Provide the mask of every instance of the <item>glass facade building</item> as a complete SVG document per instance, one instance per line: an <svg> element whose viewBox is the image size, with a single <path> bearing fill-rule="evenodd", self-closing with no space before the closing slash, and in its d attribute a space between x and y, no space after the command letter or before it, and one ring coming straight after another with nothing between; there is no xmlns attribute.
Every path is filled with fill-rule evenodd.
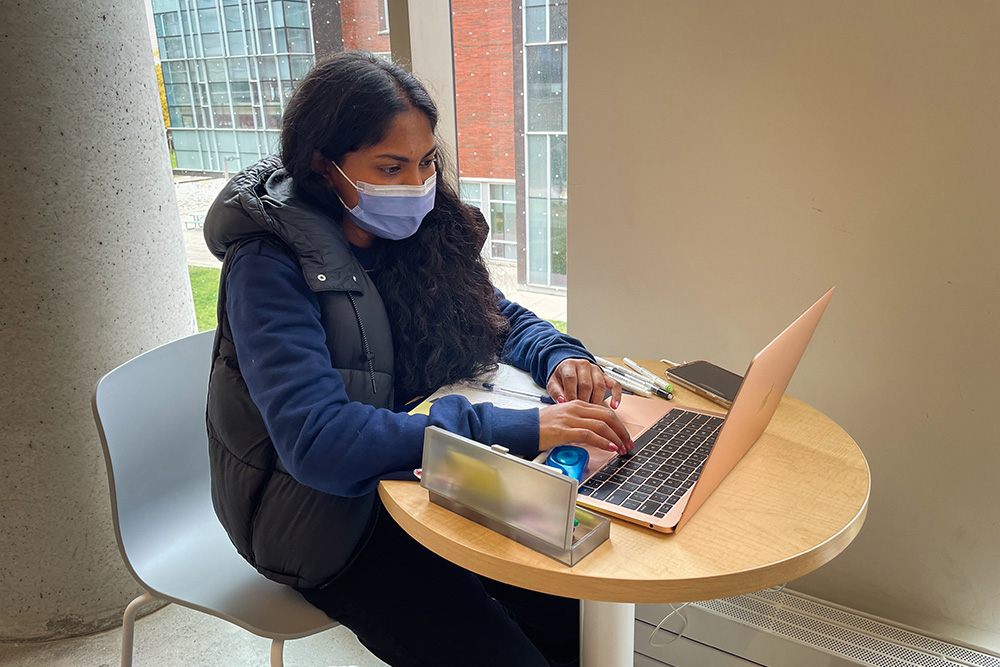
<svg viewBox="0 0 1000 667"><path fill-rule="evenodd" d="M309 2L298 0L151 0L170 123L169 134L178 170L233 171L277 150L281 113L289 96L314 63L312 24Z"/></svg>

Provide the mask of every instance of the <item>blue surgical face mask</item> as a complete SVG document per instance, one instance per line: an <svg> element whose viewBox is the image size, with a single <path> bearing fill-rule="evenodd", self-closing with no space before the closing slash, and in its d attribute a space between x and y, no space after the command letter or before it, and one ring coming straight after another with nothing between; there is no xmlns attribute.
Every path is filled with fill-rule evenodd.
<svg viewBox="0 0 1000 667"><path fill-rule="evenodd" d="M436 188L436 172L426 179L422 185L415 186L403 185L378 185L352 181L334 161L334 165L347 181L356 187L359 198L358 205L353 208L349 207L341 200L352 219L360 228L380 238L391 240L401 240L414 235L418 230L423 219L434 207Z"/></svg>

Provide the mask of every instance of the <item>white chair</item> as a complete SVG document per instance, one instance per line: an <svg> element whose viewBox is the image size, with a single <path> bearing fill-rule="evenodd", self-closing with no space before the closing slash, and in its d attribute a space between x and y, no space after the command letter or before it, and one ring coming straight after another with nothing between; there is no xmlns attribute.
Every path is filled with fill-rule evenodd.
<svg viewBox="0 0 1000 667"><path fill-rule="evenodd" d="M108 373L97 384L93 399L94 413L106 458L116 539L127 569L148 592L138 597L127 606L123 618L122 667L131 667L135 617L139 607L155 599L176 603L223 619L271 640L271 666L282 667L284 640L305 637L338 625L294 590L264 578L238 554L215 515L211 499L206 420L207 391L214 334L213 330L176 340L142 354Z"/></svg>

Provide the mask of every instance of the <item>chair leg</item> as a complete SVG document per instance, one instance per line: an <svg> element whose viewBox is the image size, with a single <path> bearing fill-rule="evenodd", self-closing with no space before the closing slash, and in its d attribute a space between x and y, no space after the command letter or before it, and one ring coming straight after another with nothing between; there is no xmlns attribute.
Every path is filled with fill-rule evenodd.
<svg viewBox="0 0 1000 667"><path fill-rule="evenodd" d="M127 607L123 615L122 636L122 650L121 667L132 667L133 652L134 627L136 615L140 607L156 599L151 593L146 593L134 599Z"/></svg>
<svg viewBox="0 0 1000 667"><path fill-rule="evenodd" d="M283 646L284 640L278 639L273 639L271 646L271 667L283 667Z"/></svg>

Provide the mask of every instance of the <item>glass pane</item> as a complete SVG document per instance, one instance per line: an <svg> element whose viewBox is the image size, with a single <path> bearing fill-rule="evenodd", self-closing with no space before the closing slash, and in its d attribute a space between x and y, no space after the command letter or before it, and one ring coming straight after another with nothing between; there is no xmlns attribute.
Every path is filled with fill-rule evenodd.
<svg viewBox="0 0 1000 667"><path fill-rule="evenodd" d="M567 20L567 0L550 0L549 29L549 42L562 41L566 41L568 37Z"/></svg>
<svg viewBox="0 0 1000 667"><path fill-rule="evenodd" d="M249 82L235 81L230 84L230 89L234 106L235 105L249 105L252 100Z"/></svg>
<svg viewBox="0 0 1000 667"><path fill-rule="evenodd" d="M176 150L175 152L177 168L187 170L201 170L205 168L201 159L201 154L197 152L193 152Z"/></svg>
<svg viewBox="0 0 1000 667"><path fill-rule="evenodd" d="M158 16L161 22L157 25L163 30L157 30L158 36L168 37L182 35L181 30L180 17L178 12L170 12Z"/></svg>
<svg viewBox="0 0 1000 667"><path fill-rule="evenodd" d="M207 67L208 81L213 82L224 82L228 80L228 75L226 70L225 61L221 60L211 60L206 63Z"/></svg>
<svg viewBox="0 0 1000 667"><path fill-rule="evenodd" d="M277 59L279 67L279 75L280 79L287 81L291 79L291 72L288 56L281 56Z"/></svg>
<svg viewBox="0 0 1000 667"><path fill-rule="evenodd" d="M314 63L314 56L294 56L290 58L291 70L291 75L294 80L299 81L304 78Z"/></svg>
<svg viewBox="0 0 1000 667"><path fill-rule="evenodd" d="M505 240L505 212L502 204L492 203L490 206L490 218L491 238L495 240Z"/></svg>
<svg viewBox="0 0 1000 667"><path fill-rule="evenodd" d="M181 127L185 126L185 118L178 107L173 106L168 108L168 114L171 127Z"/></svg>
<svg viewBox="0 0 1000 667"><path fill-rule="evenodd" d="M550 142L551 151L550 156L550 171L551 175L550 196L554 198L560 198L565 199L567 195L567 153L566 149L567 145L567 139L566 135L550 135Z"/></svg>
<svg viewBox="0 0 1000 667"><path fill-rule="evenodd" d="M248 60L241 58L228 60L229 65L230 79L232 81L250 81L250 69ZM246 89L250 89L248 85Z"/></svg>
<svg viewBox="0 0 1000 667"><path fill-rule="evenodd" d="M236 106L234 109L234 114L236 118L236 127L243 129L255 129L254 115L252 107L246 106Z"/></svg>
<svg viewBox="0 0 1000 667"><path fill-rule="evenodd" d="M549 283L548 268L549 251L548 238L548 206L546 200L531 198L528 203L528 282L545 285Z"/></svg>
<svg viewBox="0 0 1000 667"><path fill-rule="evenodd" d="M177 150L182 150L197 151L199 146L197 134L195 132L185 131L175 131L173 134L173 139L174 145Z"/></svg>
<svg viewBox="0 0 1000 667"><path fill-rule="evenodd" d="M547 177L547 158L548 148L546 135L529 135L527 150L527 172L528 188L527 193L529 197L545 197L548 188Z"/></svg>
<svg viewBox="0 0 1000 667"><path fill-rule="evenodd" d="M198 10L197 14L200 29L202 33L215 33L220 32L220 24L217 9L206 9Z"/></svg>
<svg viewBox="0 0 1000 667"><path fill-rule="evenodd" d="M476 182L460 181L460 197L463 202L478 207L482 207L481 188L481 184Z"/></svg>
<svg viewBox="0 0 1000 667"><path fill-rule="evenodd" d="M190 91L187 84L165 84L164 88L165 94L167 98L168 106L174 106L189 105L191 101Z"/></svg>
<svg viewBox="0 0 1000 667"><path fill-rule="evenodd" d="M187 70L187 66L185 62L164 62L162 65L162 73L165 84L176 83L184 83L188 81Z"/></svg>
<svg viewBox="0 0 1000 667"><path fill-rule="evenodd" d="M529 131L565 131L565 57L566 47L561 45L525 47L526 66L527 126Z"/></svg>
<svg viewBox="0 0 1000 667"><path fill-rule="evenodd" d="M242 32L228 32L226 38L229 48L229 54L234 56L247 55L248 51L246 39L246 33Z"/></svg>
<svg viewBox="0 0 1000 667"><path fill-rule="evenodd" d="M512 242L516 241L516 204L503 204L504 218L504 236L505 240Z"/></svg>
<svg viewBox="0 0 1000 667"><path fill-rule="evenodd" d="M281 109L281 105L265 105L264 111L265 115L265 126L269 129L280 129Z"/></svg>
<svg viewBox="0 0 1000 667"><path fill-rule="evenodd" d="M275 53L287 53L288 51L287 34L285 30L281 29L277 29L274 31L275 47Z"/></svg>
<svg viewBox="0 0 1000 667"><path fill-rule="evenodd" d="M284 3L285 23L286 26L300 28L309 28L309 8L307 2L299 2L287 1Z"/></svg>
<svg viewBox="0 0 1000 667"><path fill-rule="evenodd" d="M224 83L213 83L209 86L211 103L214 106L227 106L229 101L227 85Z"/></svg>
<svg viewBox="0 0 1000 667"><path fill-rule="evenodd" d="M550 230L551 248L551 284L565 286L566 264L567 230L566 200L552 200L551 205Z"/></svg>
<svg viewBox="0 0 1000 667"><path fill-rule="evenodd" d="M260 52L266 54L274 53L275 50L274 45L274 37L271 30L261 30L258 34L258 38L260 46Z"/></svg>
<svg viewBox="0 0 1000 667"><path fill-rule="evenodd" d="M155 13L160 13L170 11L176 11L179 9L178 0L152 0L152 11Z"/></svg>
<svg viewBox="0 0 1000 667"><path fill-rule="evenodd" d="M221 34L204 34L202 39L204 48L204 55L207 57L216 57L224 55L223 43Z"/></svg>
<svg viewBox="0 0 1000 667"><path fill-rule="evenodd" d="M280 28L285 26L284 14L281 2L276 2L272 4L271 13L271 17L274 27Z"/></svg>
<svg viewBox="0 0 1000 667"><path fill-rule="evenodd" d="M267 103L281 102L281 97L277 82L273 80L262 80L260 84L263 95L263 101Z"/></svg>
<svg viewBox="0 0 1000 667"><path fill-rule="evenodd" d="M160 39L160 44L161 58L168 59L180 59L185 57L184 40L180 37Z"/></svg>
<svg viewBox="0 0 1000 667"><path fill-rule="evenodd" d="M271 28L271 15L270 8L267 2L255 2L255 12L257 21L257 25L261 28Z"/></svg>
<svg viewBox="0 0 1000 667"><path fill-rule="evenodd" d="M502 199L505 201L509 201L511 202L516 201L516 186L513 184L505 184L503 187L503 195Z"/></svg>
<svg viewBox="0 0 1000 667"><path fill-rule="evenodd" d="M258 71L258 76L262 79L277 79L277 63L273 57L266 57L264 58L257 58L256 60Z"/></svg>
<svg viewBox="0 0 1000 667"><path fill-rule="evenodd" d="M524 14L524 39L525 43L543 43L547 41L546 24L546 9L543 1L539 7L536 1L536 6L530 6L526 4Z"/></svg>
<svg viewBox="0 0 1000 667"><path fill-rule="evenodd" d="M242 9L237 6L224 7L224 23L226 31L238 31L243 29L242 14Z"/></svg>
<svg viewBox="0 0 1000 667"><path fill-rule="evenodd" d="M310 52L310 34L308 30L302 29L296 29L290 28L286 30L288 41L288 51L294 53L306 53Z"/></svg>
<svg viewBox="0 0 1000 667"><path fill-rule="evenodd" d="M215 134L217 145L220 151L228 153L234 153L237 149L237 142L233 132L220 132Z"/></svg>

